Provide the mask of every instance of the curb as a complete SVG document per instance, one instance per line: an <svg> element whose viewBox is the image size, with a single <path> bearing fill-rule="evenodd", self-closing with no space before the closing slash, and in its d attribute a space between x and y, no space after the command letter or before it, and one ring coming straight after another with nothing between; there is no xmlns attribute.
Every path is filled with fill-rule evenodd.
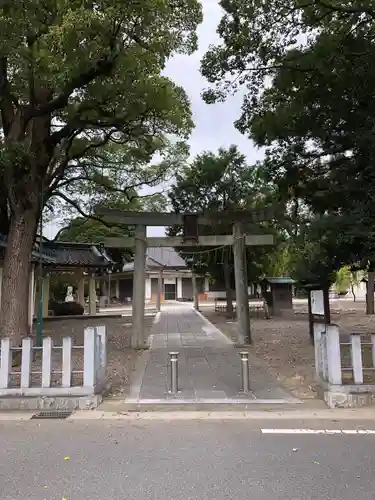
<svg viewBox="0 0 375 500"><path fill-rule="evenodd" d="M92 410L84 410L75 412L63 419L49 418L43 419L46 421L56 420L75 421L89 421L117 420L132 421L136 420L155 421L195 421L199 420L210 421L247 420L263 421L284 420L282 421L295 420L328 420L336 422L343 420L354 420L358 421L362 420L375 421L375 415L373 409L359 409L313 410L294 410L272 411L268 410L254 411L172 411L168 412L158 411L149 412L135 411L122 411L117 412ZM0 422L13 421L30 421L39 412L0 412Z"/></svg>

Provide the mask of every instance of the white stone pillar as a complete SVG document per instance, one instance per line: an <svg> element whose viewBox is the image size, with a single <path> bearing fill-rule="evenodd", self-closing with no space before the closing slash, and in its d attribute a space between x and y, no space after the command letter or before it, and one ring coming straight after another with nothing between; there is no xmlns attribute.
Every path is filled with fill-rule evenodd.
<svg viewBox="0 0 375 500"><path fill-rule="evenodd" d="M208 293L210 291L209 282L209 278L206 277L204 280L204 293Z"/></svg>
<svg viewBox="0 0 375 500"><path fill-rule="evenodd" d="M151 278L149 277L147 277L145 281L145 299L147 300L151 300L152 296L151 285Z"/></svg>
<svg viewBox="0 0 375 500"><path fill-rule="evenodd" d="M35 269L33 264L31 268L29 280L29 305L28 309L29 317L29 329L30 333L32 331L34 314L35 300Z"/></svg>
<svg viewBox="0 0 375 500"><path fill-rule="evenodd" d="M340 346L340 336L339 327L336 325L327 325L326 329L327 343L328 376L328 380L331 384L336 385L341 385L342 381L341 361Z"/></svg>
<svg viewBox="0 0 375 500"><path fill-rule="evenodd" d="M177 300L182 300L183 298L182 283L182 279L183 278L179 277L177 279Z"/></svg>
<svg viewBox="0 0 375 500"><path fill-rule="evenodd" d="M117 278L115 282L115 295L118 300L120 299L120 280Z"/></svg>

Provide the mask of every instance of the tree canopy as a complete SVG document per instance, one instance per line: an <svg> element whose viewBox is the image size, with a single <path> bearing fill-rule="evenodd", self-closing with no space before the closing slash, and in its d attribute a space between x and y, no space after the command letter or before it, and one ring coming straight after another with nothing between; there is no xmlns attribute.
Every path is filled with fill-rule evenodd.
<svg viewBox="0 0 375 500"><path fill-rule="evenodd" d="M129 149L145 151L149 158L163 148L171 135L186 138L193 126L189 102L185 91L161 74L168 59L176 52L190 53L196 49L196 29L202 18L199 0L176 1L164 0L125 1L59 0L6 1L0 6L0 109L2 133L0 155L1 215L0 219L8 233L8 243L4 269L0 333L18 338L27 331L27 308L29 260L40 212L52 187L77 172L81 158L90 158L94 151L106 144L125 144Z"/></svg>
<svg viewBox="0 0 375 500"><path fill-rule="evenodd" d="M312 215L305 233L308 239L304 249L313 260L305 258L305 263L317 265L314 275L326 274L332 280L332 273L344 264L356 264L362 267L373 267L375 244L374 206L373 202L375 186L374 168L374 84L372 63L375 52L374 30L375 6L369 1L354 4L345 0L334 2L330 0L277 2L222 0L224 14L218 29L223 43L210 49L202 61L202 71L212 85L203 95L208 103L223 99L230 93L244 87L246 91L241 115L236 123L238 129L255 141L257 145L266 147L265 168L269 178L278 185L280 194L285 201L302 200Z"/></svg>
<svg viewBox="0 0 375 500"><path fill-rule="evenodd" d="M263 175L263 171L260 165L248 165L245 156L233 145L227 149L221 148L217 153L205 152L199 155L177 175L175 184L169 193L172 209L176 212L222 212L223 217L216 227L200 227L200 235L227 234L232 234L232 224L226 220L225 211L233 209L255 209L263 207L273 200L274 188L271 184L266 183ZM199 272L209 273L212 279L221 283L224 281L228 292L233 286L233 260L231 247L215 249L199 248L190 253L185 247L183 255L188 264ZM254 247L247 249L248 257L248 276L249 282L255 282L263 277L273 254L273 248L260 248ZM268 232L276 233L269 226L262 224L255 224L247 230L256 233ZM170 234L177 234L181 228L170 228Z"/></svg>

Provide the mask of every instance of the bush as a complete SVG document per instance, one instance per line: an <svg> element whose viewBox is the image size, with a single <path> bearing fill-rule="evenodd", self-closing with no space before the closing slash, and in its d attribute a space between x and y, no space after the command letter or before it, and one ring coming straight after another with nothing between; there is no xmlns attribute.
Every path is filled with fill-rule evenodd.
<svg viewBox="0 0 375 500"><path fill-rule="evenodd" d="M52 309L53 310L55 315L58 316L81 315L85 314L84 313L84 307L80 304L76 302L54 302Z"/></svg>

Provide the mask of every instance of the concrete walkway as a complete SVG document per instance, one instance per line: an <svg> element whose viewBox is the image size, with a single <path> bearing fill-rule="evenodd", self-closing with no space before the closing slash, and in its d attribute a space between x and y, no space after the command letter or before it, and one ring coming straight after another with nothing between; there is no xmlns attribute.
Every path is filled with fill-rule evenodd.
<svg viewBox="0 0 375 500"><path fill-rule="evenodd" d="M191 304L177 304L165 305L161 313L156 318L151 331L150 340L151 348L140 356L129 397L124 402L143 404L210 403L244 404L253 403L299 403L291 395L278 385L265 369L250 360L250 381L251 393L244 395L241 391L240 358L238 349L214 326L192 308ZM170 395L169 351L179 351L179 394Z"/></svg>

